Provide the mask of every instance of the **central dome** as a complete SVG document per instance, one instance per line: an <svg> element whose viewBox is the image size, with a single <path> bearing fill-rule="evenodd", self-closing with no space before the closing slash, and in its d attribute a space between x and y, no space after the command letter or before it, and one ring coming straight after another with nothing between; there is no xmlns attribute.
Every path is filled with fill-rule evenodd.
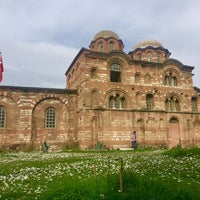
<svg viewBox="0 0 200 200"><path fill-rule="evenodd" d="M151 46L149 47L159 48L157 47L162 47L163 49L163 45L159 42L156 40L144 40L140 42L133 47L133 51L134 50L138 48L145 48Z"/></svg>
<svg viewBox="0 0 200 200"><path fill-rule="evenodd" d="M99 32L95 35L93 40L97 40L99 38L108 38L112 37L118 40L120 40L119 36L115 33L111 31L107 30L104 30Z"/></svg>

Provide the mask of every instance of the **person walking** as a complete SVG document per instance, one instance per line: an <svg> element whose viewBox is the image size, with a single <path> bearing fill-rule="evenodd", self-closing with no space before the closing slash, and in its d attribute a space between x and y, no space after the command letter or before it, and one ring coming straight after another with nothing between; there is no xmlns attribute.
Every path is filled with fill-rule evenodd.
<svg viewBox="0 0 200 200"><path fill-rule="evenodd" d="M136 137L136 131L134 129L131 134L132 146L133 149L135 149L137 144Z"/></svg>

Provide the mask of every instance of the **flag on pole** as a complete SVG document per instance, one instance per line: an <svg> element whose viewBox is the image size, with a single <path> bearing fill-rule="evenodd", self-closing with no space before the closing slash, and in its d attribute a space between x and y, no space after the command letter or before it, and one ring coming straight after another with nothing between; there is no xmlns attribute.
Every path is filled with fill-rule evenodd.
<svg viewBox="0 0 200 200"><path fill-rule="evenodd" d="M2 55L0 51L0 83L2 81L4 68L3 67Z"/></svg>

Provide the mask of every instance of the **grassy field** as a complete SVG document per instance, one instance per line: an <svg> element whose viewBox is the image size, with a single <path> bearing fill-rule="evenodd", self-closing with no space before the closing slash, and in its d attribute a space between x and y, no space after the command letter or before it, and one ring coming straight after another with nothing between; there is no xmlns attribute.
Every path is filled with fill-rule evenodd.
<svg viewBox="0 0 200 200"><path fill-rule="evenodd" d="M166 150L162 149L127 151L84 151L50 152L46 153L40 152L36 152L0 153L0 199L5 200L10 200L14 199L23 200L29 199L54 200L66 199L73 200L89 200L104 199L108 200L125 199L159 200L163 199L176 200L200 200L200 148L186 149L179 149Z"/></svg>

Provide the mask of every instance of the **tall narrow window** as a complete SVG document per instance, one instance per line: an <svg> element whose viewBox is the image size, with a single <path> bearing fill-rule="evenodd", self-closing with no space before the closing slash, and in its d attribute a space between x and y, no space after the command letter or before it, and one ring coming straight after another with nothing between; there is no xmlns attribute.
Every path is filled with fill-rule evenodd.
<svg viewBox="0 0 200 200"><path fill-rule="evenodd" d="M153 106L153 95L151 94L147 94L146 99L146 105L148 110L152 110Z"/></svg>
<svg viewBox="0 0 200 200"><path fill-rule="evenodd" d="M157 55L157 61L160 62L161 58L160 60L161 56L160 52L158 52Z"/></svg>
<svg viewBox="0 0 200 200"><path fill-rule="evenodd" d="M54 122L56 122L55 113L55 112L53 108L49 108L49 110L48 108L45 114L45 128L55 128L56 123Z"/></svg>
<svg viewBox="0 0 200 200"><path fill-rule="evenodd" d="M121 100L121 108L124 109L125 109L125 104L126 102L124 97L122 97Z"/></svg>
<svg viewBox="0 0 200 200"><path fill-rule="evenodd" d="M115 63L116 64L112 64L110 68L110 81L113 82L121 82L121 69L120 65Z"/></svg>
<svg viewBox="0 0 200 200"><path fill-rule="evenodd" d="M6 116L5 115L5 109L2 107L0 107L0 128L5 128L5 120Z"/></svg>
<svg viewBox="0 0 200 200"><path fill-rule="evenodd" d="M109 44L110 48L110 51L114 50L114 42L112 40Z"/></svg>
<svg viewBox="0 0 200 200"><path fill-rule="evenodd" d="M138 83L140 82L140 73L136 73L135 76L135 82Z"/></svg>
<svg viewBox="0 0 200 200"><path fill-rule="evenodd" d="M109 99L109 108L114 108L114 97L112 95Z"/></svg>
<svg viewBox="0 0 200 200"><path fill-rule="evenodd" d="M92 68L91 71L91 78L95 78L96 77L97 69L96 68Z"/></svg>
<svg viewBox="0 0 200 200"><path fill-rule="evenodd" d="M103 52L104 50L103 43L101 41L98 45L98 48L100 52Z"/></svg>
<svg viewBox="0 0 200 200"><path fill-rule="evenodd" d="M142 56L140 53L138 54L137 55L137 59L140 60L141 60Z"/></svg>
<svg viewBox="0 0 200 200"><path fill-rule="evenodd" d="M152 60L152 53L150 52L146 55L148 56L147 59L150 63Z"/></svg>
<svg viewBox="0 0 200 200"><path fill-rule="evenodd" d="M196 97L192 97L191 102L192 112L197 112L197 98Z"/></svg>
<svg viewBox="0 0 200 200"><path fill-rule="evenodd" d="M91 105L92 107L98 104L98 101L97 90L93 90L91 93Z"/></svg>

